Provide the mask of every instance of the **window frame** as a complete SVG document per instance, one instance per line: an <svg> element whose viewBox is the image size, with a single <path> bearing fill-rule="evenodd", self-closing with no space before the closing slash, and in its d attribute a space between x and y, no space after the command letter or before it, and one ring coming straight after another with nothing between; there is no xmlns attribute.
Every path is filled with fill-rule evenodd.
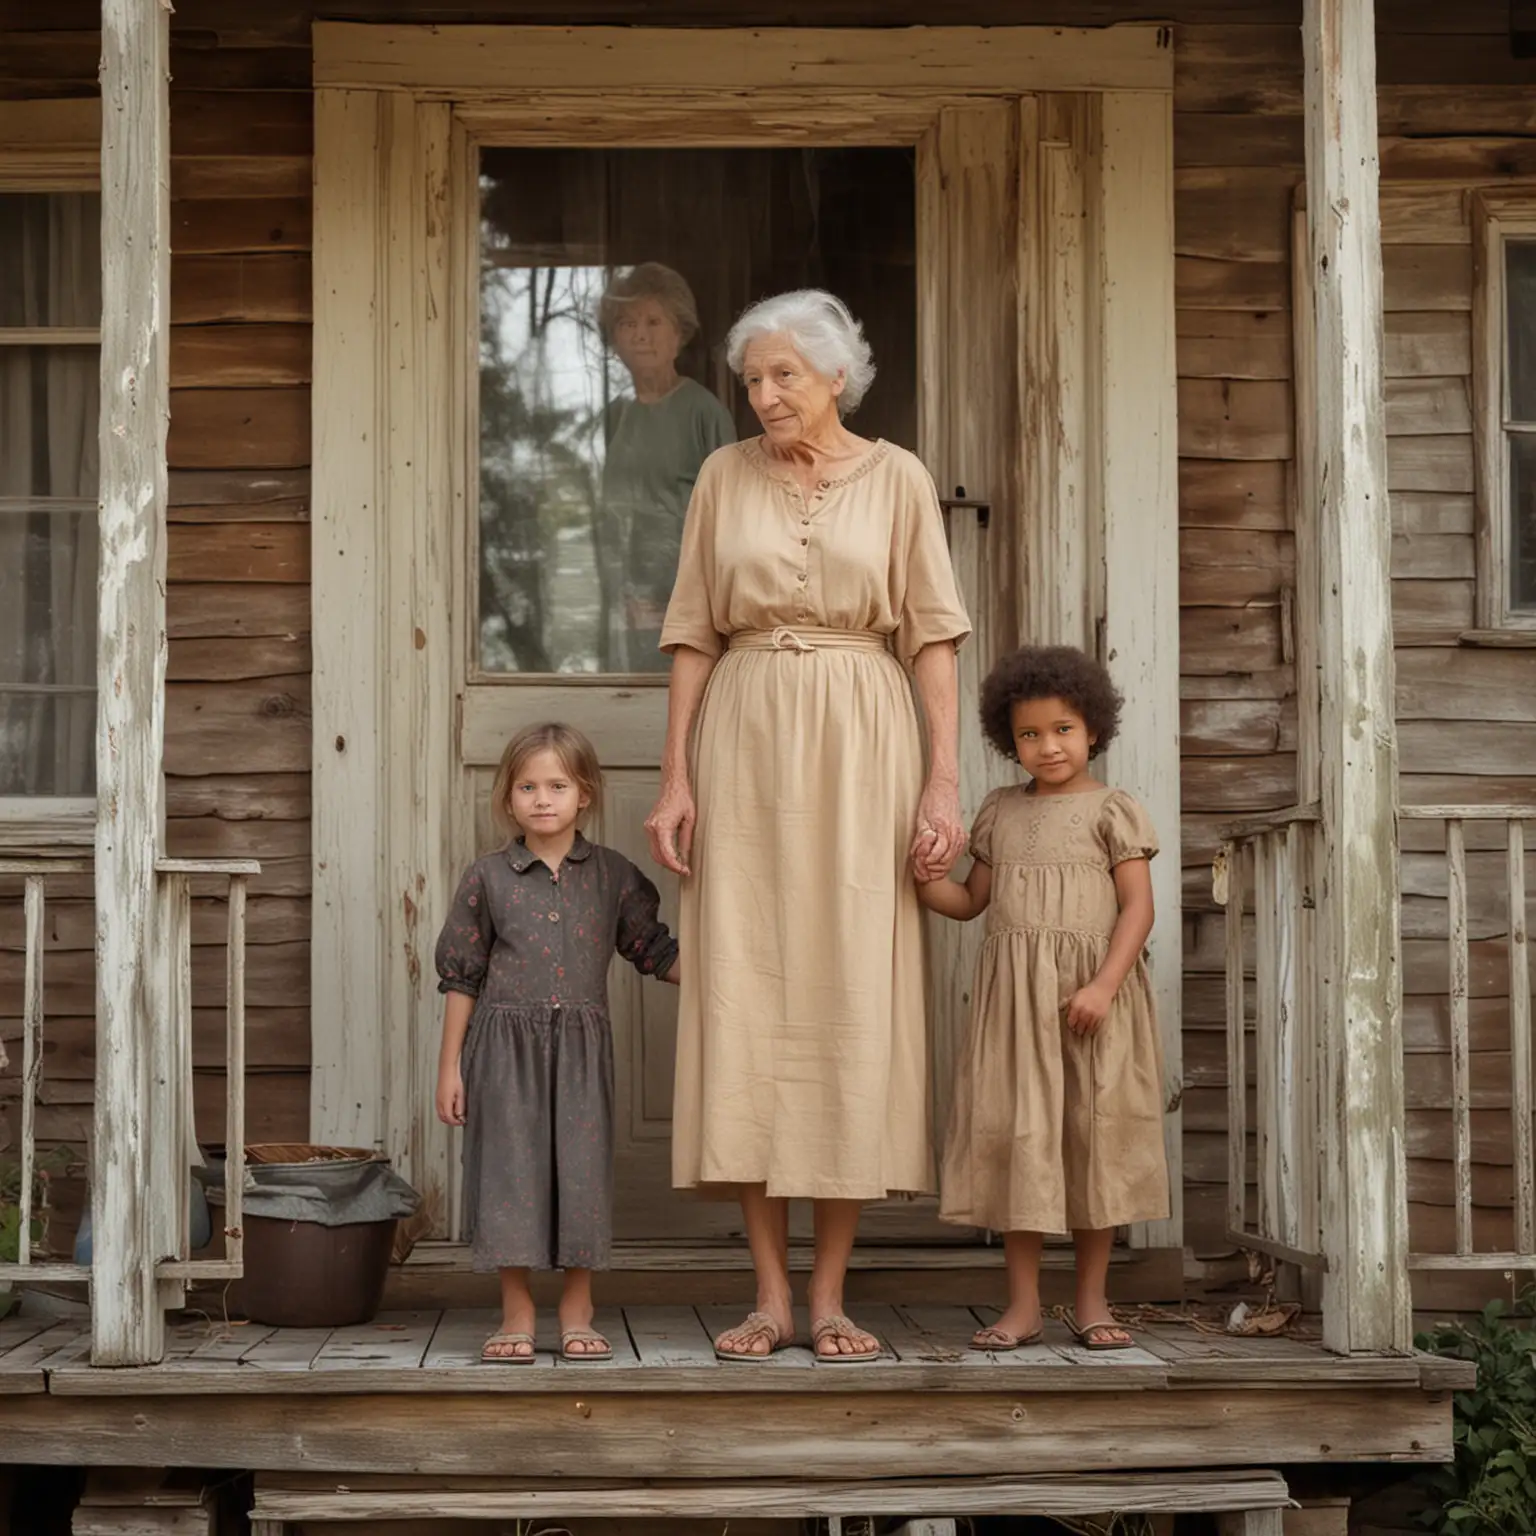
<svg viewBox="0 0 1536 1536"><path fill-rule="evenodd" d="M1463 639L1494 644L1536 645L1536 606L1517 610L1511 603L1511 555L1510 456L1508 444L1508 337L1504 249L1508 239L1536 240L1536 184L1515 189L1479 190L1472 197L1473 281L1473 399L1475 455L1476 612L1479 629Z"/></svg>
<svg viewBox="0 0 1536 1536"><path fill-rule="evenodd" d="M99 192L101 121L99 97L0 103L0 193L45 193ZM96 796L0 796L0 853L13 854L68 847L91 847L95 840ZM0 341L6 344L99 345L99 328L25 327L0 330Z"/></svg>

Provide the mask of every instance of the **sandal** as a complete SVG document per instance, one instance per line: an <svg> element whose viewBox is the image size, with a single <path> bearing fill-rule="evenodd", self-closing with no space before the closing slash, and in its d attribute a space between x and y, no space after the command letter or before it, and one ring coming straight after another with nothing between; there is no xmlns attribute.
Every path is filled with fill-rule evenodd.
<svg viewBox="0 0 1536 1536"><path fill-rule="evenodd" d="M969 1341L969 1348L980 1352L1001 1353L1041 1344L1045 1341L1043 1326L1026 1335L1015 1334L996 1325L989 1325L978 1330Z"/></svg>
<svg viewBox="0 0 1536 1536"><path fill-rule="evenodd" d="M854 1353L822 1352L818 1346L827 1338L856 1340L862 1336L874 1337L852 1323L844 1314L831 1314L812 1325L813 1356L817 1365L861 1365L876 1362L882 1353L882 1347L877 1339L873 1350L864 1349Z"/></svg>
<svg viewBox="0 0 1536 1536"><path fill-rule="evenodd" d="M500 1365L532 1365L535 1360L535 1340L532 1334L524 1332L498 1332L488 1338L482 1348L480 1358L482 1362ZM493 1347L499 1345L523 1345L529 1345L529 1353L515 1353L493 1352Z"/></svg>
<svg viewBox="0 0 1536 1536"><path fill-rule="evenodd" d="M760 1364L770 1359L774 1353L792 1344L792 1336L786 1336L772 1315L755 1310L740 1324L717 1337L713 1344L715 1355L722 1361ZM743 1342L749 1343L760 1337L767 1337L770 1347L764 1352L725 1348L720 1342L728 1334L743 1336Z"/></svg>
<svg viewBox="0 0 1536 1536"><path fill-rule="evenodd" d="M1135 1341L1129 1330L1116 1321L1108 1320L1080 1326L1071 1312L1066 1312L1063 1318L1065 1325L1082 1347L1095 1352L1112 1351L1135 1347ZM1107 1338L1106 1334L1123 1334L1124 1338Z"/></svg>
<svg viewBox="0 0 1536 1536"><path fill-rule="evenodd" d="M607 1361L613 1359L613 1350L605 1336L589 1328L563 1330L560 1335L561 1358L567 1362L584 1363ZM600 1344L602 1348L573 1351L570 1346L574 1343Z"/></svg>

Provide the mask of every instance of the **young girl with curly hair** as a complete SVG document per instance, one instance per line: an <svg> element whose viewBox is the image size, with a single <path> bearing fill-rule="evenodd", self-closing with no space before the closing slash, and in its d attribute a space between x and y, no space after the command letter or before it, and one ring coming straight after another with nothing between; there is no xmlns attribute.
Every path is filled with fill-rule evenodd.
<svg viewBox="0 0 1536 1536"><path fill-rule="evenodd" d="M1003 1232L1010 1293L1008 1310L971 1340L977 1350L1006 1351L1041 1340L1039 1273L1043 1235L1071 1231L1077 1256L1076 1306L1068 1324L1089 1349L1126 1348L1134 1340L1113 1318L1107 1296L1108 1265L1116 1226L1168 1216L1169 1192L1162 1133L1163 1091L1160 1041L1143 950L1154 921L1149 863L1158 843L1144 810L1129 794L1098 782L1088 767L1115 735L1121 701L1103 667L1076 648L1026 648L998 663L983 685L980 716L990 743L1025 769L1030 782L992 792L979 810L971 836L972 869L963 885L945 878L918 886L924 906L961 922L987 914L986 936L978 962L968 1037L958 1069L942 1169L942 1219Z"/></svg>

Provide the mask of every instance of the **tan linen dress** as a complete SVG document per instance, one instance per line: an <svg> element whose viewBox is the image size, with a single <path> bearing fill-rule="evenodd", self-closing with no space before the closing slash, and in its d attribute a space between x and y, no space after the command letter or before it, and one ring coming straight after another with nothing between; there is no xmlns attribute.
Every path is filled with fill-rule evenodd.
<svg viewBox="0 0 1536 1536"><path fill-rule="evenodd" d="M1143 808L1124 791L1101 789L1074 795L1037 795L1020 785L995 791L984 800L973 827L971 854L993 867L984 945L978 959L969 1032L958 1070L942 1170L941 1218L997 1231L1065 1232L1168 1217L1169 1191L1162 1133L1162 1052L1147 969L1139 958L1096 1034L1078 1036L1065 1024L1065 1005L1101 966L1120 911L1111 869L1125 860L1155 856L1157 839Z"/></svg>
<svg viewBox="0 0 1536 1536"><path fill-rule="evenodd" d="M932 480L914 455L881 441L854 467L806 496L754 440L719 449L704 464L687 515L677 579L662 635L663 649L687 646L715 658L690 753L698 819L680 910L681 983L673 1117L673 1176L678 1188L763 1183L771 1196L867 1199L932 1189L922 930L908 857L923 780L923 753L909 674L902 665L929 643L961 640L967 633Z"/></svg>

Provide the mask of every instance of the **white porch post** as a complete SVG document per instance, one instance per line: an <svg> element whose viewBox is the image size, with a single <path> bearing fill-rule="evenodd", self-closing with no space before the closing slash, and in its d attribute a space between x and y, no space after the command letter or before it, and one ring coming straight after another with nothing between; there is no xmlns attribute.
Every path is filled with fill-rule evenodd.
<svg viewBox="0 0 1536 1536"><path fill-rule="evenodd" d="M157 1193L152 1187L154 1120L156 1033L163 1021L156 1005L155 872L163 821L162 748L164 734L166 443L168 416L169 221L168 7L160 0L104 0L102 8L102 243L97 770L97 824L95 852L97 1015L95 1143L93 1153L93 1362L102 1366L155 1362L163 1352L163 1321L154 1274Z"/></svg>
<svg viewBox="0 0 1536 1536"><path fill-rule="evenodd" d="M1303 0L1307 199L1314 302L1316 395L1315 456L1320 633L1322 864L1318 914L1328 1086L1324 1096L1324 1241L1330 1266L1324 1290L1324 1342L1338 1351L1398 1351L1411 1346L1404 1149L1394 702L1390 594L1390 541L1382 362L1383 301L1379 213L1374 8L1369 0Z"/></svg>

